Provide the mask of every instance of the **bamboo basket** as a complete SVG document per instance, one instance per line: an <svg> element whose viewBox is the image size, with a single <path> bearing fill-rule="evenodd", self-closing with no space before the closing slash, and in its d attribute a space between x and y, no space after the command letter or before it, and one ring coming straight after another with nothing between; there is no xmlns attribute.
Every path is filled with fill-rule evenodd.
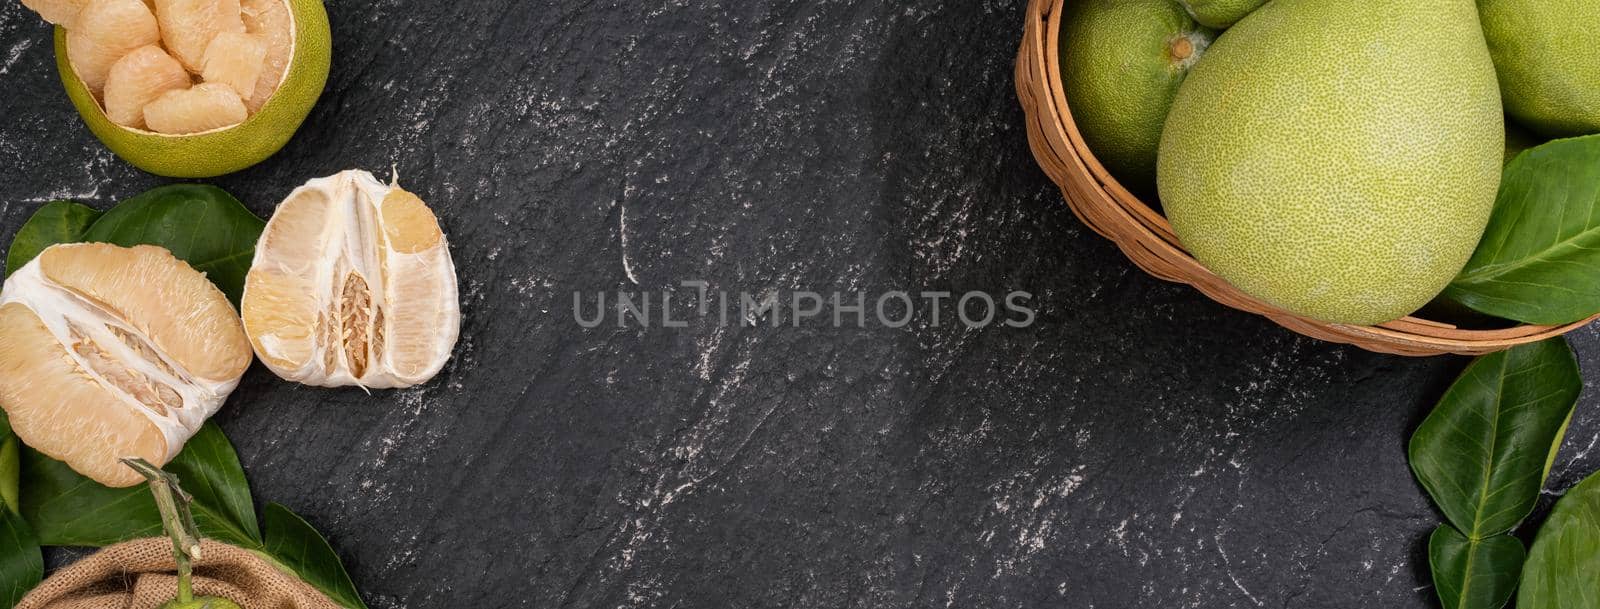
<svg viewBox="0 0 1600 609"><path fill-rule="evenodd" d="M1243 293L1201 265L1183 249L1165 218L1124 189L1093 156L1075 125L1059 77L1059 32L1063 0L1031 0L1016 67L1016 89L1025 114L1029 143L1039 165L1060 188L1072 212L1097 233L1115 242L1131 261L1149 274L1164 280L1191 285L1220 304L1264 316L1289 330L1318 339L1353 345L1370 351L1409 356L1429 356L1445 354L1479 355L1557 336L1583 326L1597 318L1562 326L1523 325L1506 329L1472 330L1410 316L1374 327L1332 324L1294 315Z"/></svg>

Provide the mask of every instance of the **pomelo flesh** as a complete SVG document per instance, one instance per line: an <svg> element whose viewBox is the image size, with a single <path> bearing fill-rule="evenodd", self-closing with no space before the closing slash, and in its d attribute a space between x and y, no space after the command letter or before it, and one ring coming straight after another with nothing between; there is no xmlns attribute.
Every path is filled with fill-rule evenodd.
<svg viewBox="0 0 1600 609"><path fill-rule="evenodd" d="M248 115L242 100L232 88L224 83L200 83L189 89L168 91L145 106L144 111L145 122L149 129L158 133L182 135L206 132L233 126L244 122Z"/></svg>
<svg viewBox="0 0 1600 609"><path fill-rule="evenodd" d="M188 89L193 84L190 74L174 59L157 45L147 45L129 53L113 64L108 75L103 95L107 116L116 123L134 128L145 129L144 107L168 91Z"/></svg>
<svg viewBox="0 0 1600 609"><path fill-rule="evenodd" d="M223 32L214 37L206 50L202 77L207 82L227 84L244 100L250 99L254 94L264 63L267 50L265 42L257 36L241 32Z"/></svg>
<svg viewBox="0 0 1600 609"><path fill-rule="evenodd" d="M239 0L152 0L166 46L172 53L191 73L203 72L205 51L213 38L224 32L245 32Z"/></svg>
<svg viewBox="0 0 1600 609"><path fill-rule="evenodd" d="M156 19L143 0L91 0L77 17L76 24L67 34L67 52L84 83L94 95L100 96L111 66L128 53L145 46L159 44L162 37Z"/></svg>
<svg viewBox="0 0 1600 609"><path fill-rule="evenodd" d="M39 14L47 22L64 27L73 27L83 8L88 4L88 0L21 0L23 5Z"/></svg>

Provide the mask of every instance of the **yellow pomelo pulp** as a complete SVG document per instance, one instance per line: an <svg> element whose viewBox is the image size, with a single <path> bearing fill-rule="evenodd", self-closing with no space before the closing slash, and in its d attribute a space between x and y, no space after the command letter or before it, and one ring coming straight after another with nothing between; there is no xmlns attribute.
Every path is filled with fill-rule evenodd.
<svg viewBox="0 0 1600 609"><path fill-rule="evenodd" d="M252 356L240 321L225 296L201 274L160 247L145 245L126 248L109 244L54 245L7 279L0 294L0 402L18 436L30 446L104 485L120 487L137 483L142 478L119 462L119 458L138 457L159 465L167 463L222 404L249 365Z"/></svg>
<svg viewBox="0 0 1600 609"><path fill-rule="evenodd" d="M213 177L238 171L265 160L287 143L313 108L325 86L331 60L331 35L327 14L320 0L283 0L289 8L292 55L274 91L270 83L256 87L260 91L272 91L269 98L243 100L252 112L241 124L187 135L169 135L117 125L109 118L93 92L76 71L67 51L67 29L57 26L55 38L57 64L66 92L91 131L113 152L135 166L158 175L186 178ZM269 70L276 59L269 56L262 77L263 81L279 73ZM255 16L246 10L245 17L247 24Z"/></svg>
<svg viewBox="0 0 1600 609"><path fill-rule="evenodd" d="M432 211L415 195L392 184L384 184L365 171L353 170L310 181L290 194L278 207L260 238L242 299L243 323L257 354L270 369L287 380L320 386L405 387L425 382L440 370L452 352L459 330L460 318L455 271L446 239Z"/></svg>

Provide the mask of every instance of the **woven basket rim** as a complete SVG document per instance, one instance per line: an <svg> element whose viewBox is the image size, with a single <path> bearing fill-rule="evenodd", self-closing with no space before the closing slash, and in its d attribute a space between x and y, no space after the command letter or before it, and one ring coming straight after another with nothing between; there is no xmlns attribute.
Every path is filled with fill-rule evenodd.
<svg viewBox="0 0 1600 609"><path fill-rule="evenodd" d="M1059 46L1060 16L1065 0L1031 0L1016 67L1017 93L1028 118L1029 141L1039 165L1061 189L1072 211L1093 230L1116 243L1136 265L1158 278L1191 285L1222 305L1265 316L1290 330L1315 338L1352 345L1376 352L1415 356L1449 354L1478 355L1558 336L1589 324L1600 316L1560 326L1522 325L1499 329L1464 329L1451 324L1410 316L1375 326L1333 324L1295 315L1241 292L1204 267L1182 247L1166 218L1122 186L1091 153L1072 117L1060 76ZM1090 192L1075 198L1072 194L1085 188Z"/></svg>

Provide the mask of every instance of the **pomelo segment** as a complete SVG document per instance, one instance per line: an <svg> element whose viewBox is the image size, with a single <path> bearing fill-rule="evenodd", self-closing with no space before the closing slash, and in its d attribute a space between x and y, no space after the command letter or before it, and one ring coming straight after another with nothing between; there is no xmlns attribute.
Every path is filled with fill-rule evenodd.
<svg viewBox="0 0 1600 609"><path fill-rule="evenodd" d="M36 12L47 22L65 27L73 27L83 8L88 4L88 0L21 0L24 6Z"/></svg>
<svg viewBox="0 0 1600 609"><path fill-rule="evenodd" d="M206 51L202 76L206 82L227 84L244 100L251 98L255 91L264 62L267 49L264 42L254 35L236 32L224 32L213 38Z"/></svg>
<svg viewBox="0 0 1600 609"><path fill-rule="evenodd" d="M245 329L259 357L278 375L289 380L320 386L407 387L429 380L444 366L457 339L460 322L456 277L447 242L435 216L418 197L393 184L385 185L365 171L354 170L311 181L290 194L269 222L258 245L242 301Z"/></svg>
<svg viewBox="0 0 1600 609"><path fill-rule="evenodd" d="M435 216L416 195L395 186L383 199L381 214L383 228L390 247L398 253L412 254L435 248L443 237Z"/></svg>
<svg viewBox="0 0 1600 609"><path fill-rule="evenodd" d="M217 83L203 83L186 90L169 91L144 107L145 123L150 130L158 133L178 135L200 133L238 125L247 118L247 111L239 95L229 85Z"/></svg>
<svg viewBox="0 0 1600 609"><path fill-rule="evenodd" d="M158 46L150 45L132 51L113 64L107 78L103 95L107 115L113 122L130 128L145 129L144 107L168 91L188 89L192 84L191 77L179 63Z"/></svg>
<svg viewBox="0 0 1600 609"><path fill-rule="evenodd" d="M205 53L212 40L219 34L226 32L245 32L239 0L153 0L156 16L159 22L162 36L168 49L190 72L199 73L203 71Z"/></svg>
<svg viewBox="0 0 1600 609"><path fill-rule="evenodd" d="M246 31L262 40L266 49L263 65L253 94L247 97L246 106L253 113L259 111L277 90L284 77L294 51L295 35L294 21L286 4L281 0L242 0L241 7Z"/></svg>
<svg viewBox="0 0 1600 609"><path fill-rule="evenodd" d="M201 274L160 247L148 246L124 247L108 244L55 245L8 278L0 295L0 403L22 441L47 455L65 462L80 473L108 486L130 486L140 480L117 460L135 456L164 465L222 404L250 363L251 353L240 323L226 297Z"/></svg>
<svg viewBox="0 0 1600 609"><path fill-rule="evenodd" d="M102 90L111 66L125 55L141 47L161 43L161 35L156 18L142 0L91 0L79 15L76 24L67 34L67 53L83 82L97 98Z"/></svg>

